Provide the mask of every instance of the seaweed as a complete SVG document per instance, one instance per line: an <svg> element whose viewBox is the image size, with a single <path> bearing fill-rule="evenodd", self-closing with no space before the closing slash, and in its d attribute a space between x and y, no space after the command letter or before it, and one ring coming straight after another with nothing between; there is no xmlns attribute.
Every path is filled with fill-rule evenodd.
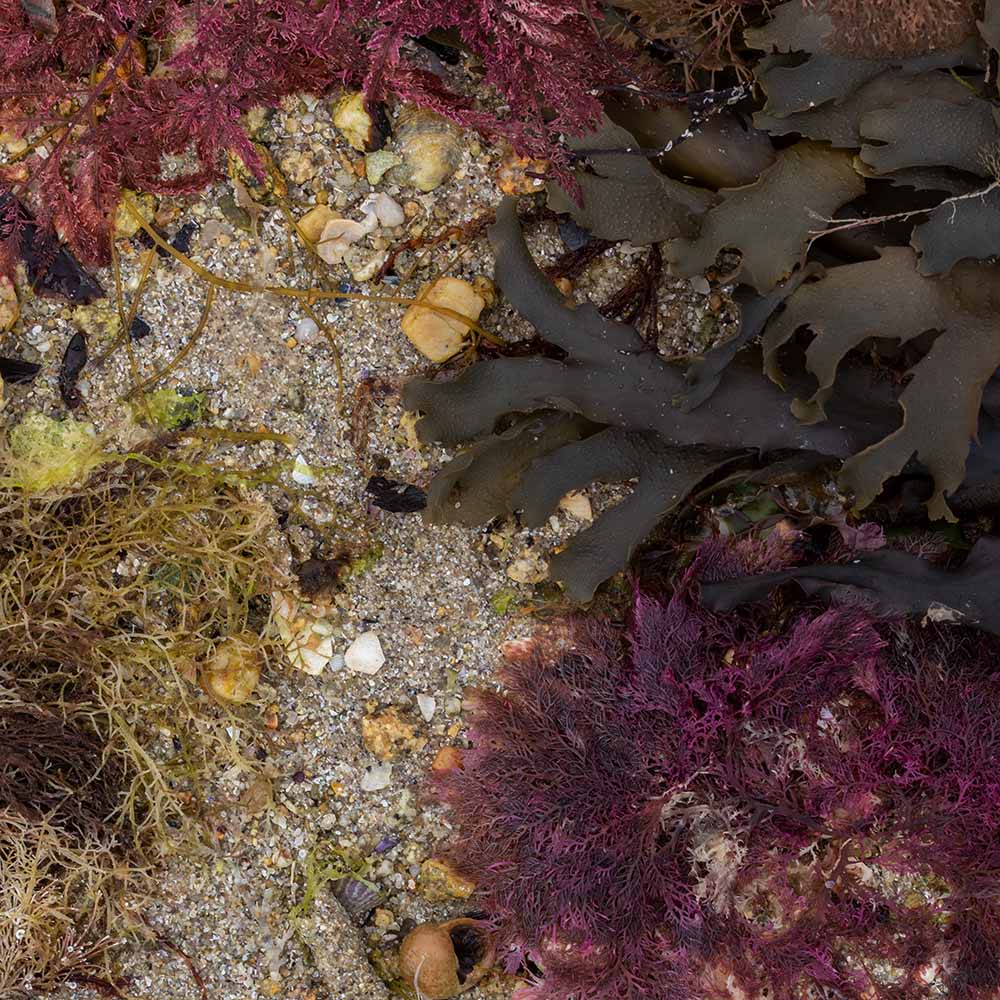
<svg viewBox="0 0 1000 1000"><path fill-rule="evenodd" d="M963 480L970 441L976 436L983 388L1000 364L1000 346L995 335L994 319L1000 294L1000 270L974 262L958 263L949 275L930 279L919 274L914 253L910 248L886 248L879 259L830 269L817 282L801 285L787 300L785 311L768 325L763 338L765 368L773 380L783 380L777 362L778 350L801 326L809 326L816 334L806 353L806 368L815 375L819 386L810 399L793 403L796 414L804 420L823 420L839 365L850 350L870 336L906 340L932 329L939 332L927 355L914 366L911 380L899 397L904 419L899 429L846 461L840 478L862 508L875 498L888 477L901 471L914 454L935 478L935 492L927 504L930 517L952 517L944 495L957 489Z"/></svg>
<svg viewBox="0 0 1000 1000"><path fill-rule="evenodd" d="M548 207L554 211L570 213L576 223L598 238L614 240L627 239L639 245L695 234L699 225L698 220L716 200L711 192L670 178L654 168L644 156L634 154L639 145L633 135L604 115L600 128L568 141L571 150L587 149L591 170L577 170L572 177L579 191L571 191L554 182L548 185ZM610 150L598 154L592 150Z"/></svg>
<svg viewBox="0 0 1000 1000"><path fill-rule="evenodd" d="M626 564L636 546L664 515L677 509L688 494L734 463L767 465L767 453L795 449L845 458L893 430L892 401L884 388L863 373L836 399L836 422L808 425L794 419L789 408L792 396L759 378L751 366L731 365L719 377L719 389L687 408L684 369L665 361L629 326L605 318L589 303L570 309L531 258L518 223L514 201L502 202L489 235L497 255L496 282L511 302L564 357L501 358L477 363L450 381L411 380L403 389L403 406L423 413L416 426L419 438L453 444L481 438L436 475L429 489L425 518L432 523L479 524L522 509L528 523L540 523L563 493L592 481L640 480L632 496L581 534L550 562L550 571L576 599L588 600L598 583ZM778 294L763 312L774 308Z"/></svg>
<svg viewBox="0 0 1000 1000"><path fill-rule="evenodd" d="M828 218L838 207L864 194L864 182L854 171L849 154L804 141L778 152L777 161L765 170L753 185L721 192L723 201L704 216L699 234L693 240L678 239L666 244L665 255L674 273L683 276L698 275L714 263L720 250L738 248L742 254L739 278L763 295L775 287L802 261L818 218Z"/></svg>
<svg viewBox="0 0 1000 1000"><path fill-rule="evenodd" d="M876 609L882 615L922 615L934 622L966 625L1000 636L1000 538L985 536L978 539L958 570L946 570L908 552L889 549L861 553L846 564L798 566L766 574L703 583L700 597L706 607L716 612L728 612L742 604L765 600L777 586L794 581L805 593L829 600L859 604Z"/></svg>
<svg viewBox="0 0 1000 1000"><path fill-rule="evenodd" d="M750 539L727 545L711 539L667 594L638 585L627 625L582 615L506 647L501 690L470 693L470 742L458 764L432 778L456 830L445 857L456 872L477 884L474 900L495 928L497 951L528 979L523 995L534 1000L691 1000L708 997L838 997L844 1000L925 1000L941 995L984 1000L997 990L1000 929L994 901L1000 884L996 772L1000 762L1000 707L995 638L958 626L909 623L870 607L758 606L716 614L697 599L718 579L784 567L795 559L785 543Z"/></svg>
<svg viewBox="0 0 1000 1000"><path fill-rule="evenodd" d="M1000 191L994 190L982 196L944 205L930 213L927 220L914 227L911 244L919 255L918 269L922 275L946 274L959 261L972 259L981 260L1000 255Z"/></svg>
<svg viewBox="0 0 1000 1000"><path fill-rule="evenodd" d="M252 768L231 734L235 707L225 708L209 701L199 686L217 648L232 636L251 637L263 662L279 655L267 631L267 598L284 581L268 539L275 515L268 507L244 494L237 468L214 468L202 447L167 438L130 455L106 455L86 424L35 417L0 438L0 768L0 993L6 998L66 986L114 983L108 947L127 929L124 904L139 902L152 888L151 873L167 851L199 849L203 776L228 759ZM253 726L251 712L239 724Z"/></svg>
<svg viewBox="0 0 1000 1000"><path fill-rule="evenodd" d="M959 44L946 48L938 48L919 56L864 59L842 54L837 45L839 35L827 10L829 3L823 0L804 5L798 0L790 0L771 8L772 17L765 25L746 29L745 38L749 47L775 54L765 56L755 67L755 77L767 96L764 114L780 117L843 100L864 84L890 69L895 69L910 75L917 75L937 68L958 66L975 67L981 63L978 37L971 31Z"/></svg>

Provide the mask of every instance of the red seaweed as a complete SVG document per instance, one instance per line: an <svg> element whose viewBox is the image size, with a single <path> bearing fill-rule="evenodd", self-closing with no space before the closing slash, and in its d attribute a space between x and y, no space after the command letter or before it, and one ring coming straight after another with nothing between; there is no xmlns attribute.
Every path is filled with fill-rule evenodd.
<svg viewBox="0 0 1000 1000"><path fill-rule="evenodd" d="M712 613L697 601L700 581L788 566L789 556L773 545L707 543L669 598L637 592L627 628L580 617L565 630L519 645L502 672L505 691L477 693L463 764L438 778L438 790L459 830L447 857L461 875L478 883L476 904L489 914L511 970L530 960L542 971L521 994L527 1000L673 1000L677 998L861 998L993 997L1000 982L1000 779L1000 678L996 640L964 629L917 628L857 606Z"/></svg>

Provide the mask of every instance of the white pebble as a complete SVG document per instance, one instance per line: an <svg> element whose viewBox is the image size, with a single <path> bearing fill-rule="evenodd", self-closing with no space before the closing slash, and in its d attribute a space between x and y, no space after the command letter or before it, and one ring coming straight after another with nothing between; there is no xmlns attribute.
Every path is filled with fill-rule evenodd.
<svg viewBox="0 0 1000 1000"><path fill-rule="evenodd" d="M348 669L357 672L372 675L378 672L385 662L385 656L378 635L374 632L369 631L361 634L354 640L345 652L345 663Z"/></svg>
<svg viewBox="0 0 1000 1000"><path fill-rule="evenodd" d="M391 780L392 768L392 763L381 763L367 767L361 779L361 790L367 792L378 791L387 787Z"/></svg>
<svg viewBox="0 0 1000 1000"><path fill-rule="evenodd" d="M313 319L309 317L304 317L297 323L295 331L295 336L298 341L302 343L309 343L313 341L319 331L319 327Z"/></svg>
<svg viewBox="0 0 1000 1000"><path fill-rule="evenodd" d="M434 715L436 708L436 701L432 696L422 693L417 696L417 702L421 715L426 722L430 722Z"/></svg>

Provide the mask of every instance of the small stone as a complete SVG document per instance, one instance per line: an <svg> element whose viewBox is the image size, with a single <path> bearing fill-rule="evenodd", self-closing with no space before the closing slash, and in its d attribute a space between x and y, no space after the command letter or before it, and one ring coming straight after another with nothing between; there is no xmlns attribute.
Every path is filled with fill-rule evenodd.
<svg viewBox="0 0 1000 1000"><path fill-rule="evenodd" d="M401 321L403 332L420 353L433 362L439 363L447 360L462 350L468 340L469 328L458 319L426 308L422 303L449 309L469 318L473 322L477 321L486 304L485 300L468 281L443 275L433 282L422 285L415 302L408 308Z"/></svg>
<svg viewBox="0 0 1000 1000"><path fill-rule="evenodd" d="M393 766L391 763L380 763L366 768L362 776L360 784L361 790L367 792L379 791L385 788L390 784Z"/></svg>
<svg viewBox="0 0 1000 1000"><path fill-rule="evenodd" d="M559 501L559 508L577 520L587 522L593 522L593 512L591 503L586 493L576 492L570 492Z"/></svg>
<svg viewBox="0 0 1000 1000"><path fill-rule="evenodd" d="M523 195L535 193L544 187L546 175L549 169L549 161L542 159L533 159L516 155L512 149L508 148L497 171L496 178L498 186L503 193L509 195Z"/></svg>
<svg viewBox="0 0 1000 1000"><path fill-rule="evenodd" d="M310 243L318 244L322 236L323 230L330 221L340 217L327 204L320 204L311 209L300 218L297 224L302 233Z"/></svg>
<svg viewBox="0 0 1000 1000"><path fill-rule="evenodd" d="M431 765L432 771L439 774L461 767L462 763L461 751L458 747L452 746L444 746L437 752Z"/></svg>
<svg viewBox="0 0 1000 1000"><path fill-rule="evenodd" d="M310 153L296 150L285 155L280 162L280 168L286 178L296 184L302 185L314 177L317 171L315 163Z"/></svg>
<svg viewBox="0 0 1000 1000"><path fill-rule="evenodd" d="M385 258L385 253L379 252L368 258L349 265L350 272L353 279L356 283L361 284L368 282L373 278L381 266Z"/></svg>
<svg viewBox="0 0 1000 1000"><path fill-rule="evenodd" d="M518 583L531 584L540 583L548 578L548 564L538 549L529 546L507 567L506 572L508 577Z"/></svg>
<svg viewBox="0 0 1000 1000"><path fill-rule="evenodd" d="M371 149L381 144L380 131L365 107L365 96L362 92L348 93L335 102L331 110L331 115L333 123L352 147L361 152Z"/></svg>
<svg viewBox="0 0 1000 1000"><path fill-rule="evenodd" d="M420 713L425 722L429 722L432 720L436 710L436 702L435 698L424 693L417 694L417 702Z"/></svg>
<svg viewBox="0 0 1000 1000"><path fill-rule="evenodd" d="M7 332L12 328L19 315L19 307L14 285L8 276L4 275L0 277L0 332Z"/></svg>
<svg viewBox="0 0 1000 1000"><path fill-rule="evenodd" d="M400 226L404 223L406 217L403 207L391 197L383 192L378 192L370 201L371 206L381 226L389 228Z"/></svg>
<svg viewBox="0 0 1000 1000"><path fill-rule="evenodd" d="M382 908L376 908L373 917L373 922L376 928L383 930L389 930L395 923L395 914L390 910Z"/></svg>
<svg viewBox="0 0 1000 1000"><path fill-rule="evenodd" d="M206 665L202 674L202 685L207 692L219 700L231 704L243 704L251 698L261 675L261 657L251 636L234 636L220 643L211 659Z"/></svg>
<svg viewBox="0 0 1000 1000"><path fill-rule="evenodd" d="M386 659L378 635L372 630L361 634L353 641L344 654L346 667L352 671L372 675L378 672L384 664Z"/></svg>
<svg viewBox="0 0 1000 1000"><path fill-rule="evenodd" d="M703 295L710 295L711 287L707 279L701 275L697 275L689 279L690 287L697 293Z"/></svg>
<svg viewBox="0 0 1000 1000"><path fill-rule="evenodd" d="M442 860L431 858L421 864L418 881L421 894L430 902L445 902L456 899L469 899L475 890L475 883L457 874Z"/></svg>
<svg viewBox="0 0 1000 1000"><path fill-rule="evenodd" d="M379 713L365 716L361 721L362 740L364 747L380 761L394 760L404 751L420 749L426 742L417 736L414 724L405 718L397 707L391 707Z"/></svg>

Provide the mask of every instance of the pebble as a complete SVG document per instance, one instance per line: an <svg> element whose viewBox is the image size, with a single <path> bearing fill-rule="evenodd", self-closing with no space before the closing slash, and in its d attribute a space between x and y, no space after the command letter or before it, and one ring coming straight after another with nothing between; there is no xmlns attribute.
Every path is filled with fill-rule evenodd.
<svg viewBox="0 0 1000 1000"><path fill-rule="evenodd" d="M420 713L423 719L428 723L432 720L436 710L436 702L435 698L422 692L417 697L417 702Z"/></svg>
<svg viewBox="0 0 1000 1000"><path fill-rule="evenodd" d="M436 363L446 361L463 349L469 337L469 328L459 320L419 305L423 301L435 306L445 308L477 321L486 304L485 300L468 281L454 277L442 276L431 283L426 283L420 287L416 301L408 308L401 321L402 330L415 348L429 360Z"/></svg>
<svg viewBox="0 0 1000 1000"><path fill-rule="evenodd" d="M319 331L319 327L313 319L309 317L304 317L297 323L295 331L295 336L298 341L302 343L309 343L314 340Z"/></svg>
<svg viewBox="0 0 1000 1000"><path fill-rule="evenodd" d="M351 643L344 655L346 665L349 670L370 675L376 674L384 664L386 659L378 636L375 632L369 631L361 634Z"/></svg>
<svg viewBox="0 0 1000 1000"><path fill-rule="evenodd" d="M567 493L560 501L559 508L577 520L588 522L593 522L593 514L591 502L585 493L577 492Z"/></svg>
<svg viewBox="0 0 1000 1000"><path fill-rule="evenodd" d="M689 279L690 287L696 292L702 295L710 295L711 287L707 279L704 276L698 275Z"/></svg>
<svg viewBox="0 0 1000 1000"><path fill-rule="evenodd" d="M389 763L380 763L366 768L361 779L361 790L367 792L378 791L387 787L391 780L393 765Z"/></svg>

